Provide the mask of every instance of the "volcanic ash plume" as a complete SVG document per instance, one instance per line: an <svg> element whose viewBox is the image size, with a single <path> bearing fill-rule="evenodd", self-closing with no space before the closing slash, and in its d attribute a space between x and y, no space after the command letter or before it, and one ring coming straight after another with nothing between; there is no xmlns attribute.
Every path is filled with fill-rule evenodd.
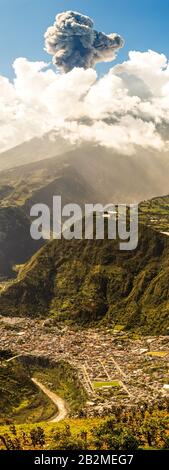
<svg viewBox="0 0 169 470"><path fill-rule="evenodd" d="M56 16L56 20L53 26L49 27L45 35L45 49L49 54L53 55L53 61L55 65L63 71L67 72L71 70L75 67L82 67L85 69L93 67L99 62L108 62L114 60L117 52L124 44L122 37L115 33L107 35L101 32L99 32L93 29L94 23L90 18L79 13L71 11L67 11Z"/></svg>

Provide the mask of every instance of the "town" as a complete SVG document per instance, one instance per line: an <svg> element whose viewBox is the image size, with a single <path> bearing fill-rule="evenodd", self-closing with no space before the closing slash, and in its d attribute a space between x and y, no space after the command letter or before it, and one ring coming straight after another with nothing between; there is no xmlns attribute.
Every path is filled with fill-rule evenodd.
<svg viewBox="0 0 169 470"><path fill-rule="evenodd" d="M10 318L0 316L0 332L1 336L0 351L0 358L4 357L3 353L10 352L11 360L15 357L27 357L46 358L52 362L58 362L62 360L71 364L88 395L88 399L83 411L85 416L103 416L106 412L110 413L115 407L130 407L147 404L152 405L168 401L169 397L169 336L152 337L146 336L137 336L127 332L119 325L112 331L107 328L74 329L63 325L55 325L54 320L35 320L28 318Z"/></svg>

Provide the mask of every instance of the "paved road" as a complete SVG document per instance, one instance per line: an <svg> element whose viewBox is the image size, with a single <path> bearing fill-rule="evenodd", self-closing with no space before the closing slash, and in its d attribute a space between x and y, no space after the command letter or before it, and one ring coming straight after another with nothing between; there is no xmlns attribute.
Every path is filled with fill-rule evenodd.
<svg viewBox="0 0 169 470"><path fill-rule="evenodd" d="M125 378L126 378L126 375L118 364L116 360L115 361L114 357L111 357L111 359L115 366L118 371L118 373L119 371L121 375Z"/></svg>
<svg viewBox="0 0 169 470"><path fill-rule="evenodd" d="M15 358L22 357L22 356L23 355L19 354L17 355L16 355L6 360L5 361L5 362L9 362L14 360Z"/></svg>
<svg viewBox="0 0 169 470"><path fill-rule="evenodd" d="M116 360L112 357L111 359L114 364L116 368L124 378L125 380L126 376L126 375L118 364ZM132 396L127 387L124 383L123 380L120 380L120 382L123 388L131 399Z"/></svg>
<svg viewBox="0 0 169 470"><path fill-rule="evenodd" d="M57 406L58 410L58 412L56 416L49 420L49 422L58 422L66 418L66 417L68 413L68 409L67 409L65 401L56 394L53 392L49 390L49 389L36 379L35 378L31 378L32 382L40 388L43 392L43 393L47 395L53 403Z"/></svg>

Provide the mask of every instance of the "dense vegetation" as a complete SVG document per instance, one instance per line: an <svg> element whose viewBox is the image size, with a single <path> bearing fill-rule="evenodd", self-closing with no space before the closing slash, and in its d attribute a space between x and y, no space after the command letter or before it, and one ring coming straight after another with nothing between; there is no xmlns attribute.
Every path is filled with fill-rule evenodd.
<svg viewBox="0 0 169 470"><path fill-rule="evenodd" d="M38 426L29 425L21 426L8 426L0 427L1 443L1 448L10 450L27 449L77 450L102 449L107 450L135 450L139 448L144 449L169 449L169 410L158 407L150 409L145 406L140 409L127 410L117 409L113 416L106 418L100 418L68 420L57 424L46 424L42 423Z"/></svg>
<svg viewBox="0 0 169 470"><path fill-rule="evenodd" d="M126 329L135 329L139 328L142 333L149 334L168 334L169 322L169 267L168 263L169 255L169 238L140 224L139 231L139 243L136 250L123 252L119 250L118 242L106 238L102 240L55 240L44 247L25 265L16 281L0 294L0 313L4 315L53 317L57 321L64 321L84 326L99 323L111 325L116 324L124 325Z"/></svg>

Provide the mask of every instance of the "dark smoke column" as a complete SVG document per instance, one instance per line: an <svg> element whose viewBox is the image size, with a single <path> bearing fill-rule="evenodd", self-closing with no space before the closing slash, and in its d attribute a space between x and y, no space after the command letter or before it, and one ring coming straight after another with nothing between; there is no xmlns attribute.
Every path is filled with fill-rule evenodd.
<svg viewBox="0 0 169 470"><path fill-rule="evenodd" d="M63 71L67 72L71 70L75 67L82 67L86 69L94 66L99 62L108 62L114 60L117 52L124 44L122 37L115 33L107 35L101 32L98 32L93 29L94 23L90 18L77 12L69 11L57 15L54 25L48 28L45 34L45 49L49 54L53 55L53 61L55 65Z"/></svg>

